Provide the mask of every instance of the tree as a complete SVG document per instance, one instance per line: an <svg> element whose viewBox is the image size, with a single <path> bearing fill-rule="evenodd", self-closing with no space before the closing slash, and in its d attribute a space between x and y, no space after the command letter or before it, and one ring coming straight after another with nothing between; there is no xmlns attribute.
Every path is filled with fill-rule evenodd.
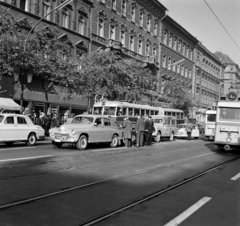
<svg viewBox="0 0 240 226"><path fill-rule="evenodd" d="M104 51L98 52L96 51L82 56L80 63L81 63L80 79L81 83L80 86L84 89L86 93L92 93L96 95L101 95L110 100L119 100L131 102L140 101L142 98L145 90L151 86L149 85L156 81L156 77L153 75L149 69L144 69L141 63L131 59L125 59L120 56L113 51L106 52ZM84 84L83 88L81 84Z"/></svg>
<svg viewBox="0 0 240 226"><path fill-rule="evenodd" d="M179 79L175 79L177 80L167 81L166 84L163 90L164 95L164 99L169 103L169 107L171 108L183 110L186 116L189 112L189 108L193 106L193 99L191 95L192 94L188 92L188 87L184 86L181 80Z"/></svg>

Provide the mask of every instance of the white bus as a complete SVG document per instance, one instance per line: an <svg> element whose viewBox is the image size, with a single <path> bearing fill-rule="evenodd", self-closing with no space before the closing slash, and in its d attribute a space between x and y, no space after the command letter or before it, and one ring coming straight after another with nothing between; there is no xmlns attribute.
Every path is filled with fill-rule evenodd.
<svg viewBox="0 0 240 226"><path fill-rule="evenodd" d="M217 147L222 147L227 151L231 150L232 148L236 148L240 149L240 102L238 101L233 101L235 102L229 101L219 101L218 104L216 121L215 138L214 142Z"/></svg>
<svg viewBox="0 0 240 226"><path fill-rule="evenodd" d="M205 138L210 140L214 140L215 135L215 131L216 115L216 111L214 110L208 110L206 111L205 124Z"/></svg>

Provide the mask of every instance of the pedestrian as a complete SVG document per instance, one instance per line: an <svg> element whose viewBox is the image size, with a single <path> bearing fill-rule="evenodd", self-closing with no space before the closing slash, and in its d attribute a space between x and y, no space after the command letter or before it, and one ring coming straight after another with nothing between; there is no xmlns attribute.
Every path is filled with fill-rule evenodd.
<svg viewBox="0 0 240 226"><path fill-rule="evenodd" d="M44 112L41 112L40 115L40 119L42 126L41 124L42 127L45 131L45 136L48 136L49 135L48 128L49 119L48 118Z"/></svg>
<svg viewBox="0 0 240 226"><path fill-rule="evenodd" d="M152 141L152 134L154 131L154 124L153 120L151 116L149 116L148 119L145 124L146 138L146 145L149 145L147 146L151 145Z"/></svg>
<svg viewBox="0 0 240 226"><path fill-rule="evenodd" d="M193 128L192 123L188 123L187 128L187 137L188 135L187 140L191 140L191 136L192 130Z"/></svg>
<svg viewBox="0 0 240 226"><path fill-rule="evenodd" d="M139 147L143 146L143 144L144 134L145 128L143 116L142 114L141 116L139 116L137 121L136 128L137 142L136 146Z"/></svg>
<svg viewBox="0 0 240 226"><path fill-rule="evenodd" d="M131 142L132 143L131 141L132 137L132 125L128 117L126 117L125 119L124 117L124 122L122 127L123 129L124 138L125 142L125 146L127 147L131 147L132 146Z"/></svg>
<svg viewBox="0 0 240 226"><path fill-rule="evenodd" d="M52 115L51 124L50 128L59 127L60 126L60 122L58 118L57 119L57 114L55 113Z"/></svg>

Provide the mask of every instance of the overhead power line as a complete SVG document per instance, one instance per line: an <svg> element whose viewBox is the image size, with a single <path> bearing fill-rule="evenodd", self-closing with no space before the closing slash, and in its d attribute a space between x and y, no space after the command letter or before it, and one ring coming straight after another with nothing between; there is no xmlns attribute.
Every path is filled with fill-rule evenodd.
<svg viewBox="0 0 240 226"><path fill-rule="evenodd" d="M224 26L220 20L214 12L206 1L207 0L204 0L204 1L208 7L214 15L224 29L227 33L231 39L232 40L239 50L240 50L240 48L233 38L232 37L228 31Z"/></svg>

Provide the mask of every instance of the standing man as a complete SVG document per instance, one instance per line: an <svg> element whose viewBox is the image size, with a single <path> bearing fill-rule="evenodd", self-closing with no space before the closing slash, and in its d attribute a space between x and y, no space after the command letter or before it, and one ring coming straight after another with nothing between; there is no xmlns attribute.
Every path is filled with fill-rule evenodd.
<svg viewBox="0 0 240 226"><path fill-rule="evenodd" d="M188 136L187 140L191 140L191 136L192 130L193 128L192 123L188 123L187 128L187 134Z"/></svg>
<svg viewBox="0 0 240 226"><path fill-rule="evenodd" d="M127 117L125 118L124 119L123 127L123 131L125 142L125 146L127 147L131 147L132 131L132 125L128 117Z"/></svg>
<svg viewBox="0 0 240 226"><path fill-rule="evenodd" d="M146 133L146 145L149 145L147 146L151 145L152 141L152 134L154 130L154 124L153 120L151 116L149 116L148 120L147 120L145 125Z"/></svg>
<svg viewBox="0 0 240 226"><path fill-rule="evenodd" d="M144 122L143 115L142 115L138 118L136 126L137 142L136 146L139 147L143 146L143 142L144 136L145 127L144 123L145 124Z"/></svg>

